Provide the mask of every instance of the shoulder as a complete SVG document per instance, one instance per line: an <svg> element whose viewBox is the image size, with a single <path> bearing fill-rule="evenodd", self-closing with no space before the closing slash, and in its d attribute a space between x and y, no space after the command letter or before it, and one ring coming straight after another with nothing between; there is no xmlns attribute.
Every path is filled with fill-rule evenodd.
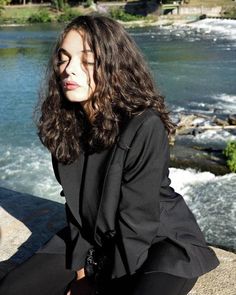
<svg viewBox="0 0 236 295"><path fill-rule="evenodd" d="M142 163L148 163L151 165L160 157L165 158L166 153L168 153L168 133L163 122L162 121L159 113L151 108L147 109L139 115L132 118L127 128L130 132L129 133L130 137L125 136L126 141L123 141L126 145L127 154L126 154L124 167L126 172L138 165L142 165ZM135 126L136 128L132 127Z"/></svg>
<svg viewBox="0 0 236 295"><path fill-rule="evenodd" d="M130 141L132 141L137 137L145 139L148 135L153 135L157 136L163 134L167 134L167 131L161 119L160 114L158 111L154 110L151 108L147 108L142 112L137 115L133 116L129 121L122 135L123 138L129 138Z"/></svg>
<svg viewBox="0 0 236 295"><path fill-rule="evenodd" d="M140 123L139 131L142 130L147 130L147 131L153 128L156 128L165 129L165 127L161 119L160 114L159 112L150 108L146 109L140 116L142 116L143 119L141 125Z"/></svg>
<svg viewBox="0 0 236 295"><path fill-rule="evenodd" d="M146 108L143 112L139 114L134 116L128 123L124 131L121 135L119 143L119 146L124 149L128 150L128 154L133 154L150 150L154 147L158 148L158 145L166 144L168 140L168 133L163 122L162 121L159 112L156 111L150 108Z"/></svg>
<svg viewBox="0 0 236 295"><path fill-rule="evenodd" d="M138 125L137 131L140 131L140 129L145 130L149 130L149 128L156 127L154 126L161 128L165 128L165 127L161 119L160 113L157 111L151 108L148 108L131 118L129 125L135 124L136 121Z"/></svg>

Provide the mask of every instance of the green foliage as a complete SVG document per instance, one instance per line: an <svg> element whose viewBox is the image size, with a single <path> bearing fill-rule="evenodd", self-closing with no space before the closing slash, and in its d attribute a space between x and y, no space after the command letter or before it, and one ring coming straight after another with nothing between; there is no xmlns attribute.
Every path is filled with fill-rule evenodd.
<svg viewBox="0 0 236 295"><path fill-rule="evenodd" d="M81 15L81 13L72 9L68 6L65 6L65 7L62 14L57 17L57 21L60 22L68 22L75 18L76 17L80 15Z"/></svg>
<svg viewBox="0 0 236 295"><path fill-rule="evenodd" d="M87 7L89 7L93 5L94 3L94 1L92 0L86 0L86 2L84 6Z"/></svg>
<svg viewBox="0 0 236 295"><path fill-rule="evenodd" d="M2 6L10 4L12 0L0 0L0 6Z"/></svg>
<svg viewBox="0 0 236 295"><path fill-rule="evenodd" d="M3 10L4 12L4 7L0 5L0 15L1 17Z"/></svg>
<svg viewBox="0 0 236 295"><path fill-rule="evenodd" d="M6 5L11 4L9 3L13 0L0 0L0 16L1 16L5 9L4 10L4 5Z"/></svg>
<svg viewBox="0 0 236 295"><path fill-rule="evenodd" d="M52 0L52 8L56 9L58 11L63 11L65 7L65 5L66 5L64 0Z"/></svg>
<svg viewBox="0 0 236 295"><path fill-rule="evenodd" d="M224 149L223 153L227 158L227 164L231 172L236 172L236 141L229 141L227 144L226 148Z"/></svg>
<svg viewBox="0 0 236 295"><path fill-rule="evenodd" d="M231 7L233 8L228 8L223 12L222 16L225 18L229 18L236 19L236 7Z"/></svg>
<svg viewBox="0 0 236 295"><path fill-rule="evenodd" d="M144 17L139 15L135 15L133 14L127 13L121 8L114 8L110 10L110 16L115 19L117 20L126 21L124 22L131 21L132 21L144 19Z"/></svg>
<svg viewBox="0 0 236 295"><path fill-rule="evenodd" d="M51 17L48 10L46 9L39 9L39 11L35 13L34 13L28 18L28 22L33 23L48 23L52 21Z"/></svg>

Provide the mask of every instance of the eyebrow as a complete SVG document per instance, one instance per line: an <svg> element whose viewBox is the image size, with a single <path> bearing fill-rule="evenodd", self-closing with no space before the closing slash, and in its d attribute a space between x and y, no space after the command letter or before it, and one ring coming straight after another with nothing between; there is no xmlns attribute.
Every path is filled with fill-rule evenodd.
<svg viewBox="0 0 236 295"><path fill-rule="evenodd" d="M94 52L90 49L86 49L81 51L82 52L89 52L93 53Z"/></svg>
<svg viewBox="0 0 236 295"><path fill-rule="evenodd" d="M69 57L71 57L71 55L67 50L63 48L59 48L58 51L58 56L61 52L62 53L68 56ZM86 53L90 53L94 52L90 49L84 49L79 52Z"/></svg>
<svg viewBox="0 0 236 295"><path fill-rule="evenodd" d="M70 57L71 57L71 56L68 51L63 48L59 48L57 54L60 55L58 54L62 53Z"/></svg>

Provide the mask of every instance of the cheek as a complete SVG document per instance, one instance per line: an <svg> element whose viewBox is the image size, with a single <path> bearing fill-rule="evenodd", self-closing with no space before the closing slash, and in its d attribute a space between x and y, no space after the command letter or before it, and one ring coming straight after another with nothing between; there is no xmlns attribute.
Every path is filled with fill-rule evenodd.
<svg viewBox="0 0 236 295"><path fill-rule="evenodd" d="M59 71L60 73L64 72L66 65L65 64L61 64L59 67Z"/></svg>
<svg viewBox="0 0 236 295"><path fill-rule="evenodd" d="M88 72L88 76L90 81L90 85L94 90L95 86L94 75L94 70L92 69L91 68Z"/></svg>
<svg viewBox="0 0 236 295"><path fill-rule="evenodd" d="M66 75L65 68L67 67L64 65L60 65L58 69L58 73L60 77L64 78Z"/></svg>
<svg viewBox="0 0 236 295"><path fill-rule="evenodd" d="M78 76L77 77L77 81L80 82L81 85L87 88L92 88L92 89L94 88L94 84L93 73L92 73L89 71L85 71Z"/></svg>

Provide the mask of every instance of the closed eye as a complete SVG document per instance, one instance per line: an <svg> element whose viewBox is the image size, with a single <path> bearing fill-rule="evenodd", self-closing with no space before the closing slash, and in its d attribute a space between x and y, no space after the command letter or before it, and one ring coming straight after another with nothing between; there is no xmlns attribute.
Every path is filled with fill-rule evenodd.
<svg viewBox="0 0 236 295"><path fill-rule="evenodd" d="M71 56L65 49L61 48L58 50L57 57L58 61L57 62L57 66L59 66L69 61L71 57Z"/></svg>
<svg viewBox="0 0 236 295"><path fill-rule="evenodd" d="M57 66L59 66L69 61L67 60L60 60L57 62Z"/></svg>
<svg viewBox="0 0 236 295"><path fill-rule="evenodd" d="M85 56L83 55L81 59L82 64L86 66L93 66L95 64L94 60L92 56Z"/></svg>
<svg viewBox="0 0 236 295"><path fill-rule="evenodd" d="M89 65L94 65L95 63L94 62L84 61L83 62L84 64Z"/></svg>

